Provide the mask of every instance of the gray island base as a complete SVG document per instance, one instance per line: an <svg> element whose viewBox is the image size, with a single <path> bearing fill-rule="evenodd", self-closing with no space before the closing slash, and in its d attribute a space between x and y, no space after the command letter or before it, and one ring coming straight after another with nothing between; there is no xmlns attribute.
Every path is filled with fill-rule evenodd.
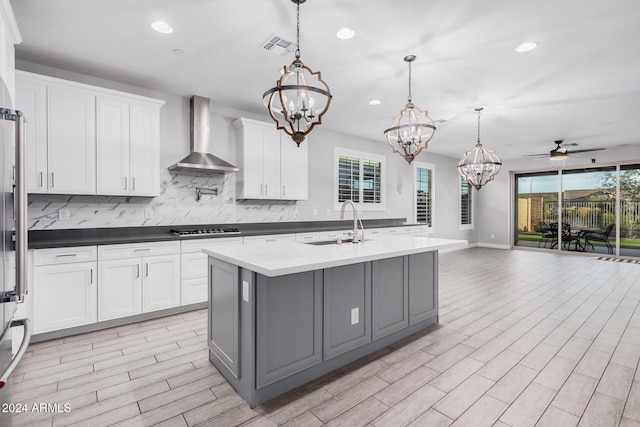
<svg viewBox="0 0 640 427"><path fill-rule="evenodd" d="M205 252L209 253L209 311L208 334L209 359L233 387L252 407L269 400L438 322L438 247L447 247L442 238L437 246L423 244L418 250L403 251L383 250L388 242L386 238L376 243L366 242L358 248L338 249L352 252L349 257L332 254L328 258L302 244L256 244L246 253L247 249L231 246ZM261 257L277 257L298 249L297 260L278 262L276 269L260 263ZM299 251L312 251L310 257L321 261L303 263ZM393 243L402 245L397 236L393 236ZM451 246L466 242L449 240ZM373 245L377 245L379 254L375 255ZM281 271L298 271L285 274Z"/></svg>

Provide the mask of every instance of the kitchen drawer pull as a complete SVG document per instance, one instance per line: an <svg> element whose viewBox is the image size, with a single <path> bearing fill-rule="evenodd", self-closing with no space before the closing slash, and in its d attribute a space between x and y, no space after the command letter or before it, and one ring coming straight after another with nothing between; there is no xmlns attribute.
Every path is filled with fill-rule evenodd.
<svg viewBox="0 0 640 427"><path fill-rule="evenodd" d="M53 189L54 185L54 172L51 172L51 186Z"/></svg>
<svg viewBox="0 0 640 427"><path fill-rule="evenodd" d="M274 242L278 239L275 238L271 238L273 239L266 239L265 242Z"/></svg>
<svg viewBox="0 0 640 427"><path fill-rule="evenodd" d="M127 190L127 177L124 177L124 190Z"/></svg>
<svg viewBox="0 0 640 427"><path fill-rule="evenodd" d="M43 173L42 170L39 174L39 187L43 187Z"/></svg>
<svg viewBox="0 0 640 427"><path fill-rule="evenodd" d="M145 251L149 251L152 249L150 248L140 248L138 249L134 249L134 252Z"/></svg>
<svg viewBox="0 0 640 427"><path fill-rule="evenodd" d="M57 258L68 257L74 257L78 255L75 253L70 253L68 254L60 254L56 255Z"/></svg>

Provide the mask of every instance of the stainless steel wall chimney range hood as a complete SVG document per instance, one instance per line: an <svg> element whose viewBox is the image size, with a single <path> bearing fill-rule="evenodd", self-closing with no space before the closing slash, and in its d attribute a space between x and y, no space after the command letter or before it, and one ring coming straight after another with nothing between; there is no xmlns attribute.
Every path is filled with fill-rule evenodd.
<svg viewBox="0 0 640 427"><path fill-rule="evenodd" d="M168 170L202 170L226 172L236 172L240 169L211 154L210 119L210 102L208 98L193 95L190 100L190 154L179 162L169 167Z"/></svg>

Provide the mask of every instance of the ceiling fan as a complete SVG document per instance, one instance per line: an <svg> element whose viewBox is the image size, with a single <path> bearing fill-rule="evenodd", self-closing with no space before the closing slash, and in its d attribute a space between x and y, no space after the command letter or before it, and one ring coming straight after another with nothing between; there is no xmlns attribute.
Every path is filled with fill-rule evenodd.
<svg viewBox="0 0 640 427"><path fill-rule="evenodd" d="M555 140L556 147L549 152L549 154L530 154L525 156L544 157L549 156L550 160L554 161L565 160L567 156L579 153L583 153L588 152L605 150L605 148L580 149L578 150L570 150L562 146L563 140ZM575 143L564 144L566 145L577 146L577 144Z"/></svg>

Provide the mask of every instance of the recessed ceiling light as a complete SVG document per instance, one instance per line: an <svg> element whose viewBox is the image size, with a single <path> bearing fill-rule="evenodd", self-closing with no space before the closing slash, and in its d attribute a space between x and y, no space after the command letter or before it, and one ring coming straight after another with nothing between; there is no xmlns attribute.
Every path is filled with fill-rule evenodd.
<svg viewBox="0 0 640 427"><path fill-rule="evenodd" d="M539 43L530 41L531 42L525 42L521 44L516 48L515 49L516 52L522 53L530 51L534 49L539 45L537 44Z"/></svg>
<svg viewBox="0 0 640 427"><path fill-rule="evenodd" d="M373 99L369 101L369 104L372 105L380 105L381 103L381 101L377 99Z"/></svg>
<svg viewBox="0 0 640 427"><path fill-rule="evenodd" d="M353 38L356 32L352 29L347 27L344 27L337 31L336 36L340 39L345 40Z"/></svg>
<svg viewBox="0 0 640 427"><path fill-rule="evenodd" d="M151 27L156 31L165 34L169 34L173 32L174 31L172 27L168 24L162 21L155 21L151 23Z"/></svg>

